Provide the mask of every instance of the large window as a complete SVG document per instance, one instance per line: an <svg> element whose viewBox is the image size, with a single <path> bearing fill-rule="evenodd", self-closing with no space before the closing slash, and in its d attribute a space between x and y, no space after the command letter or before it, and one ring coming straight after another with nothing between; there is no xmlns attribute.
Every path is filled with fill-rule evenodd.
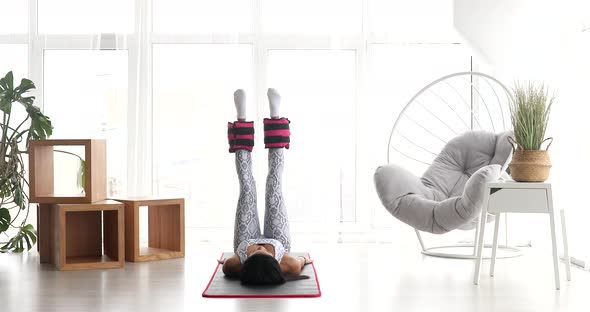
<svg viewBox="0 0 590 312"><path fill-rule="evenodd" d="M360 137L359 144L359 182L361 201L380 208L380 203L374 192L372 181L374 169L385 162L388 140L396 117L416 92L435 79L454 72L471 70L471 61L470 56L461 45L417 44L402 45L396 44L377 44L371 46L369 53L371 53L368 78L369 84L369 99L365 105L360 106L362 122L359 126ZM373 225L377 227L389 226L392 222L386 209L376 209L374 214ZM416 120L429 116L426 112L423 116L416 116Z"/></svg>
<svg viewBox="0 0 590 312"><path fill-rule="evenodd" d="M290 206L290 221L306 223L328 223L341 217L345 220L354 220L355 118L356 75L355 50L270 50L268 65L268 85L279 89L284 96L282 114L292 119L291 128L293 133L291 150L287 153L284 190L287 202ZM265 116L268 116L268 108L264 107ZM267 167L265 162L262 167Z"/></svg>
<svg viewBox="0 0 590 312"><path fill-rule="evenodd" d="M114 51L89 50L46 50L44 57L44 111L51 119L54 126L53 137L74 139L81 138L107 139L107 187L109 196L114 196L126 193L127 160L127 51L122 50Z"/></svg>
<svg viewBox="0 0 590 312"><path fill-rule="evenodd" d="M226 122L235 119L235 108L233 102L233 91L238 88L244 89L248 96L248 117L255 118L256 109L253 91L252 45L247 44L239 45L191 44L154 44L153 54L154 96L154 192L158 194L178 194L186 198L186 226L232 226L234 220L230 216L236 204L235 198L226 195L239 189L232 156L227 153L227 129Z"/></svg>
<svg viewBox="0 0 590 312"><path fill-rule="evenodd" d="M258 182L259 207L262 215L267 158L263 145L262 118L269 116L266 88L275 87L283 97L281 114L292 119L292 147L286 154L284 190L294 231L331 231L336 227L380 227L391 225L374 193L372 175L374 169L385 161L387 137L397 113L413 93L424 84L444 74L471 69L471 57L454 32L451 0L390 1L374 0L315 1L259 0L115 0L99 1L59 0L18 1L0 0L0 5L12 12L0 20L0 71L12 69L17 77L30 77L38 85L37 102L53 120L56 138L90 137L107 139L109 194L135 193L182 196L186 198L186 224L190 227L232 227L238 189L233 155L227 153L226 122L235 118L232 92L238 88L246 89L249 119L256 121L257 133L254 161L255 178Z"/></svg>

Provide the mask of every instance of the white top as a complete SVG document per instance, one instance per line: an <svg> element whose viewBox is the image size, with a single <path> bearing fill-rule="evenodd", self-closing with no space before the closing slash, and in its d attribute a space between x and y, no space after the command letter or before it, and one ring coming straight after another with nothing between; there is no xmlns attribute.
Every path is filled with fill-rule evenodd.
<svg viewBox="0 0 590 312"><path fill-rule="evenodd" d="M248 246L254 245L265 244L269 244L273 246L275 251L275 255L274 256L277 261L280 262L285 252L285 248L281 242L275 239L267 238L259 238L257 239L248 239L241 242L238 246L236 253L239 256L241 264L242 262L243 264L247 257L246 250Z"/></svg>

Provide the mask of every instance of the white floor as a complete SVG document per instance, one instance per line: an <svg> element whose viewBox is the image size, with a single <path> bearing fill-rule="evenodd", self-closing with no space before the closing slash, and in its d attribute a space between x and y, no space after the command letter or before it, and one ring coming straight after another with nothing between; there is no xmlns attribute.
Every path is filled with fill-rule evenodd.
<svg viewBox="0 0 590 312"><path fill-rule="evenodd" d="M20 255L0 254L0 311L276 311L492 311L590 311L590 273L573 267L571 282L566 282L562 264L562 290L556 291L554 287L550 251L527 248L522 258L498 260L495 278L487 276L489 261L484 261L482 278L479 286L472 285L473 262L468 260L455 260L425 257L418 252L417 247L402 247L394 243L322 243L310 244L308 249L315 261L323 296L315 299L206 299L201 296L221 252L228 249L218 244L187 242L187 254L185 259L136 264L127 262L124 269L95 271L59 272L47 265L39 265L37 252Z"/></svg>

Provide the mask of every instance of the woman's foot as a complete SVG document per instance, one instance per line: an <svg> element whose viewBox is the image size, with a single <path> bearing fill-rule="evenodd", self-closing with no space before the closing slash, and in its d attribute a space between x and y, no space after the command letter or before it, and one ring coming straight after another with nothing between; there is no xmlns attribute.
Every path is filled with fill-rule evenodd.
<svg viewBox="0 0 590 312"><path fill-rule="evenodd" d="M246 119L246 95L244 90L242 89L237 89L234 93L234 101L237 113L237 120L240 121L245 121Z"/></svg>
<svg viewBox="0 0 590 312"><path fill-rule="evenodd" d="M269 88L267 94L269 101L270 113L271 119L265 118L263 122L264 126L265 136L264 140L266 148L290 148L290 132L289 125L290 121L286 118L280 118L279 110L281 101L280 94L273 88Z"/></svg>
<svg viewBox="0 0 590 312"><path fill-rule="evenodd" d="M269 102L270 111L270 115L272 119L278 119L280 115L279 111L281 100L280 94L273 88L269 88L267 92L267 94Z"/></svg>
<svg viewBox="0 0 590 312"><path fill-rule="evenodd" d="M238 88L234 93L234 101L237 113L237 121L233 122L228 122L228 134L229 152L232 153L240 149L247 150L251 152L254 145L254 124L252 121L248 122L246 121L246 98L244 90Z"/></svg>

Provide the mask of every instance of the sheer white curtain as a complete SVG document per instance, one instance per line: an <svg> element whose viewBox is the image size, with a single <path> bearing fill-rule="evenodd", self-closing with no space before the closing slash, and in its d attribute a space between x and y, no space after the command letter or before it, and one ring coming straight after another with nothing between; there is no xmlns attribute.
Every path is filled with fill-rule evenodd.
<svg viewBox="0 0 590 312"><path fill-rule="evenodd" d="M132 196L144 196L152 194L153 151L152 142L153 133L152 101L152 56L151 41L152 9L150 1L136 0L135 29L135 35L132 41L129 70L129 74L134 76L129 81L128 89L131 91L128 104L128 128L127 167L127 193Z"/></svg>

